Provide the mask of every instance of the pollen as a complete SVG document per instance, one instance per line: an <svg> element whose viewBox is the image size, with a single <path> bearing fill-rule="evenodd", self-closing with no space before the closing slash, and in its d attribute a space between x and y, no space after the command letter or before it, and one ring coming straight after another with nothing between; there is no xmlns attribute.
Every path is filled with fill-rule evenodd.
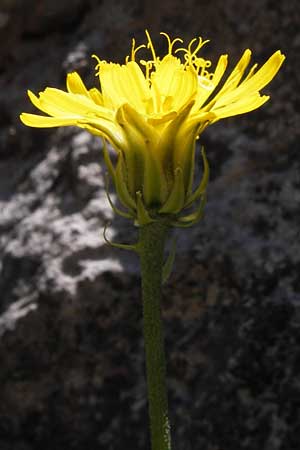
<svg viewBox="0 0 300 450"><path fill-rule="evenodd" d="M209 91L212 91L214 89L214 85L212 81L207 77L199 75L198 76L198 82L200 87Z"/></svg>

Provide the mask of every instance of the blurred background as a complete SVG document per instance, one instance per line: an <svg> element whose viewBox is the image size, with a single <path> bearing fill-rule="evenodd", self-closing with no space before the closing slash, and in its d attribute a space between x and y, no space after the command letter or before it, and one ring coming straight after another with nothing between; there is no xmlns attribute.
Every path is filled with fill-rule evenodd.
<svg viewBox="0 0 300 450"><path fill-rule="evenodd" d="M298 0L279 2L272 0L164 0L132 1L104 0L0 0L0 387L0 450L87 450L148 449L149 444L138 262L133 254L105 246L101 232L106 219L113 220L108 235L117 242L134 242L136 232L129 223L113 216L105 197L101 141L76 128L44 130L26 128L18 121L19 112L34 110L26 95L27 88L37 93L48 86L64 88L66 72L77 70L90 88L96 83L93 53L104 59L122 62L130 50L132 36L140 43L145 42L145 28L150 30L155 46L163 52L166 48L165 39L159 36L160 30L188 40L199 35L212 41L202 50L205 57L215 62L221 53L229 53L231 69L246 48L253 49L253 61L261 64L278 48L288 56L279 74L264 91L272 97L260 110L220 122L207 130L201 138L212 167L205 218L194 228L177 232L178 250L174 271L164 290L163 311L167 353L170 411L174 450L291 450L300 448L300 278L300 253L299 234L300 212L299 99L300 8Z"/></svg>

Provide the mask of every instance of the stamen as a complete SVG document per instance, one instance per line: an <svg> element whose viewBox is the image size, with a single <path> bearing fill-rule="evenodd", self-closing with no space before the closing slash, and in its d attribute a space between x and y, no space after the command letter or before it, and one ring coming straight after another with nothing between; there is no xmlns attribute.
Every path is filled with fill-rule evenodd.
<svg viewBox="0 0 300 450"><path fill-rule="evenodd" d="M99 57L93 53L92 58L96 59L97 63L97 65L95 67L96 72L96 76L99 76L100 74L100 72L101 64L105 64L107 62L104 60L101 61Z"/></svg>
<svg viewBox="0 0 300 450"><path fill-rule="evenodd" d="M180 38L176 38L172 41L167 33L161 32L160 34L166 37L168 42L168 54L171 55L172 55L173 47L176 42L184 43L182 42L184 41Z"/></svg>
<svg viewBox="0 0 300 450"><path fill-rule="evenodd" d="M146 35L148 40L147 48L149 48L151 50L154 62L158 61L157 60L157 59L154 47L149 33L148 30L145 30Z"/></svg>
<svg viewBox="0 0 300 450"><path fill-rule="evenodd" d="M93 54L91 57L95 59L96 59L97 63L97 66L96 64L95 68L97 71L98 67L100 67L101 63L101 61L99 57L97 55Z"/></svg>
<svg viewBox="0 0 300 450"><path fill-rule="evenodd" d="M191 55L192 53L192 52L191 48L193 44L197 39L198 38L193 38L190 42L188 46L188 50L187 50Z"/></svg>
<svg viewBox="0 0 300 450"><path fill-rule="evenodd" d="M205 44L209 42L209 40L204 41L203 42L201 37L198 38L199 41L194 51L192 53L191 48L192 44L196 41L196 38L193 39L190 43L188 47L190 54L191 52L191 57L195 55L196 56L199 51Z"/></svg>
<svg viewBox="0 0 300 450"><path fill-rule="evenodd" d="M175 54L180 51L182 51L186 54L184 54L184 58L185 62L183 68L184 70L190 63L190 56L187 49L183 48L179 48L175 50Z"/></svg>
<svg viewBox="0 0 300 450"><path fill-rule="evenodd" d="M136 39L132 38L132 42L131 55L131 60L134 60L135 54L134 50L135 44L135 40Z"/></svg>
<svg viewBox="0 0 300 450"><path fill-rule="evenodd" d="M191 59L193 60L189 63L192 64L196 68L197 74L202 76L205 77L209 77L210 75L208 71L205 69L211 66L211 61L203 59L204 58L198 58L194 55Z"/></svg>
<svg viewBox="0 0 300 450"><path fill-rule="evenodd" d="M150 73L152 69L153 63L155 62L151 61L139 60L140 64L145 67L145 76L146 80L150 81Z"/></svg>
<svg viewBox="0 0 300 450"><path fill-rule="evenodd" d="M197 58L197 56L196 56L199 51L205 44L209 42L209 40L205 40L204 42L200 36L198 39L198 44L197 44L195 49L193 51L192 48L193 44L197 41L197 38L192 39L189 44L187 49L182 47L177 49L176 48L175 54L180 51L184 52L185 53L184 58L186 62L185 61L184 67L186 68L187 65L192 65L190 66L196 65L198 71L200 66L199 65L197 61L200 60L204 62L205 60L202 58ZM204 64L208 67L212 64L210 62L208 62Z"/></svg>
<svg viewBox="0 0 300 450"><path fill-rule="evenodd" d="M135 46L135 40L133 37L132 42L131 57L131 61L135 61L135 57L137 52L142 48L146 48L146 45L144 44L139 45L136 49ZM125 61L128 62L128 61L129 60Z"/></svg>

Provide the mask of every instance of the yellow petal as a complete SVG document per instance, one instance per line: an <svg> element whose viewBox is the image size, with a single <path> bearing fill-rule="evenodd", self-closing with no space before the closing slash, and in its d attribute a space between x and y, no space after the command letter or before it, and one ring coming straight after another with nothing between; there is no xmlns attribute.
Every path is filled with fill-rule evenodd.
<svg viewBox="0 0 300 450"><path fill-rule="evenodd" d="M95 114L95 116L104 118L109 120L113 118L113 113L106 108L95 104L92 100L82 95L67 93L58 89L52 88L46 88L45 91L40 93L40 109L41 109L51 115L62 115L70 113L77 114L83 116Z"/></svg>
<svg viewBox="0 0 300 450"><path fill-rule="evenodd" d="M163 59L153 74L151 79L152 85L152 94L156 112L162 112L165 100L168 99L167 106L176 111L185 106L196 96L198 85L198 78L196 72L190 67L184 70L184 66L180 63L179 59L173 56L169 55Z"/></svg>
<svg viewBox="0 0 300 450"><path fill-rule="evenodd" d="M259 70L251 77L245 81L241 83L237 89L239 94L261 90L264 87L272 80L277 73L281 66L285 58L286 57L280 53L282 52L278 51L273 54Z"/></svg>
<svg viewBox="0 0 300 450"><path fill-rule="evenodd" d="M198 91L195 104L193 108L193 111L197 111L205 102L212 94L214 90L215 90L224 74L225 71L228 63L228 55L221 55L218 61L215 71L211 80L210 80L213 87L213 89L211 90L199 87Z"/></svg>
<svg viewBox="0 0 300 450"><path fill-rule="evenodd" d="M58 108L55 102L48 102L43 99L43 93L40 93L40 98L37 97L33 92L29 91L28 90L28 95L30 99L34 106L35 106L43 112L53 116L63 117L66 116L66 111L61 109L62 108Z"/></svg>
<svg viewBox="0 0 300 450"><path fill-rule="evenodd" d="M31 127L44 128L63 126L76 125L76 121L78 120L78 117L65 117L63 118L49 117L26 113L22 113L20 116L20 120L21 120L23 124Z"/></svg>
<svg viewBox="0 0 300 450"><path fill-rule="evenodd" d="M270 97L268 96L260 96L259 94L255 94L250 96L241 98L241 100L219 107L213 108L213 111L217 117L211 121L212 124L222 118L229 117L249 112L258 108L268 101Z"/></svg>
<svg viewBox="0 0 300 450"><path fill-rule="evenodd" d="M160 94L165 97L174 93L174 87L171 87L174 77L178 76L178 72L183 72L182 66L179 59L171 55L167 55L156 67L156 71L152 73L151 79L151 83L157 85L159 89Z"/></svg>
<svg viewBox="0 0 300 450"><path fill-rule="evenodd" d="M242 77L246 69L249 64L251 56L251 51L247 48L240 59L236 65L220 90L211 100L208 105L205 106L205 110L210 110L213 105L217 102L219 98L223 97L227 93L225 92L230 92L235 89Z"/></svg>
<svg viewBox="0 0 300 450"><path fill-rule="evenodd" d="M278 51L273 54L261 68L253 75L249 77L244 81L240 85L234 89L227 92L223 95L220 91L218 100L215 102L214 107L218 107L235 101L239 98L251 96L253 93L258 92L270 82L274 77L278 71L284 60L285 56L280 53L282 52Z"/></svg>
<svg viewBox="0 0 300 450"><path fill-rule="evenodd" d="M97 105L104 106L103 97L100 91L96 88L92 88L89 90L89 94L91 98Z"/></svg>
<svg viewBox="0 0 300 450"><path fill-rule="evenodd" d="M99 105L97 105L90 99L78 94L70 94L57 89L48 88L43 92L41 92L39 98L29 90L28 95L32 103L40 110L52 116L63 117L73 115L80 117L87 115L94 114L95 116L104 118L108 120L113 120L114 117L113 112L106 109Z"/></svg>
<svg viewBox="0 0 300 450"><path fill-rule="evenodd" d="M137 63L132 61L125 65L121 66L118 64L114 64L110 63L101 65L100 73L101 87L105 106L116 109L125 103L129 103L136 109L142 112L145 112L145 104L150 95L144 75Z"/></svg>
<svg viewBox="0 0 300 450"><path fill-rule="evenodd" d="M68 73L66 83L68 92L74 94L80 94L85 96L89 98L89 93L83 82L81 78L77 72Z"/></svg>
<svg viewBox="0 0 300 450"><path fill-rule="evenodd" d="M136 96L140 98L143 102L147 100L150 96L150 91L148 82L147 82L143 73L141 69L138 64L133 61L132 61L128 63L126 67L128 71L128 75L131 77L133 88L134 88L136 92Z"/></svg>
<svg viewBox="0 0 300 450"><path fill-rule="evenodd" d="M226 91L234 89L237 86L250 62L251 56L251 51L250 49L246 49L238 62L223 86L219 93L220 96L226 92Z"/></svg>

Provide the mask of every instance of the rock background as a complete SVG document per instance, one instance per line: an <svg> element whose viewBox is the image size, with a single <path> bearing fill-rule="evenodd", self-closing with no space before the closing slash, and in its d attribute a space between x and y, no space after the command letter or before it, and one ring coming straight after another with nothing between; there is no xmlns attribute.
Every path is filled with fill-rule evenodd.
<svg viewBox="0 0 300 450"><path fill-rule="evenodd" d="M109 235L117 241L126 242L135 238L130 225L112 215L104 193L102 154L100 141L77 129L39 130L23 127L18 120L18 113L32 110L26 95L27 88L37 92L47 86L63 87L66 71L78 70L91 87L94 82L93 62L90 57L94 52L104 59L122 60L129 50L131 37L144 42L144 28L148 28L159 46L157 35L160 30L190 38L200 34L212 41L204 51L215 61L219 54L228 52L233 63L247 46L253 50L255 60L261 63L279 47L288 57L279 75L265 91L273 97L263 108L248 115L226 120L207 130L202 139L209 157L212 177L204 221L191 230L177 232L179 249L173 274L164 292L163 310L168 358L170 406L174 450L291 450L299 448L300 438L300 247L299 240L300 206L299 142L300 106L299 84L300 8L298 1L280 2L269 0L158 1L78 0L0 0L0 293L0 359L1 363L0 450L34 450L149 449L138 263L134 255L104 246L102 229L106 219L113 219Z"/></svg>

